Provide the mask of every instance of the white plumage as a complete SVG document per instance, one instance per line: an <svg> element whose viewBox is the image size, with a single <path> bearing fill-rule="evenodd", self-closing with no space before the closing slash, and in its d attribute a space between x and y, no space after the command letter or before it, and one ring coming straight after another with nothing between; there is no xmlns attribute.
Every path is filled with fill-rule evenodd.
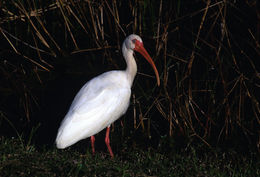
<svg viewBox="0 0 260 177"><path fill-rule="evenodd" d="M94 136L105 128L108 127L105 141L112 158L113 156L112 150L109 143L109 129L110 125L125 113L129 105L132 84L137 71L136 63L133 54L134 50L140 52L152 66L156 74L158 86L160 84L158 72L151 58L144 48L141 38L139 36L132 34L126 38L122 46L122 52L127 64L127 69L123 71L112 71L104 73L88 81L79 91L73 101L67 114L62 122L57 135L56 142L57 148L62 149L72 145L80 140L91 137L92 146L92 150L94 154Z"/></svg>

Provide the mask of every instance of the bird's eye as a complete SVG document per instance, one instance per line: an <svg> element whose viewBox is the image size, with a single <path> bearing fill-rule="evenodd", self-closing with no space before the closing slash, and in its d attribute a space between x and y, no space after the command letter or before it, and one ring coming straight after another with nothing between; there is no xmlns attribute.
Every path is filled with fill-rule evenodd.
<svg viewBox="0 0 260 177"><path fill-rule="evenodd" d="M136 39L134 39L131 41L135 44L136 43Z"/></svg>

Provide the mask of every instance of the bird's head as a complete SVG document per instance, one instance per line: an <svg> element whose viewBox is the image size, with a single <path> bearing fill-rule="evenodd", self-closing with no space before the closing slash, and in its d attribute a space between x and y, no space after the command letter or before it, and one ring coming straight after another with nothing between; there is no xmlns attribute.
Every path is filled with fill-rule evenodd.
<svg viewBox="0 0 260 177"><path fill-rule="evenodd" d="M128 36L125 40L125 44L127 49L135 50L137 51L136 49L140 47L138 46L143 46L143 42L140 36L139 36L135 34L132 34Z"/></svg>
<svg viewBox="0 0 260 177"><path fill-rule="evenodd" d="M156 77L158 86L160 85L160 81L158 72L156 67L152 59L144 47L143 42L140 36L139 36L135 34L132 34L130 35L126 38L124 42L127 49L139 52L151 65L154 70Z"/></svg>

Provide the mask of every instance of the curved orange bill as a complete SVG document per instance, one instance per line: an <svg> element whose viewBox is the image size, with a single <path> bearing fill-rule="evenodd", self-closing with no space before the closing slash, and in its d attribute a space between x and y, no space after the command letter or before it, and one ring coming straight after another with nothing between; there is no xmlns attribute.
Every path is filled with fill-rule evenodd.
<svg viewBox="0 0 260 177"><path fill-rule="evenodd" d="M149 62L154 70L156 76L158 87L160 84L160 80L158 72L156 67L153 61L148 53L141 42L137 40L135 42L135 46L134 50L138 52L143 55L145 59Z"/></svg>

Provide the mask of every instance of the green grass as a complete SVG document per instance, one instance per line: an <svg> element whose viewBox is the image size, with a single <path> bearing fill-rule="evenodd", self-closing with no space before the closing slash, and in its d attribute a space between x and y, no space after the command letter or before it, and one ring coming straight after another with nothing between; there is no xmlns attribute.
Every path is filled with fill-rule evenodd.
<svg viewBox="0 0 260 177"><path fill-rule="evenodd" d="M152 148L146 149L136 149L130 148L123 151L117 152L115 158L111 159L108 153L104 151L98 151L95 156L92 156L90 152L90 148L86 148L86 152L84 153L77 151L77 149L72 147L65 150L57 150L55 147L51 148L39 148L32 145L23 146L20 139L8 139L1 136L0 145L0 176L222 176L260 176L260 164L258 154L254 153L249 153L245 155L235 152L221 152L221 151L201 153L200 149L196 148L192 148L187 151L178 152L174 151L165 153Z"/></svg>

